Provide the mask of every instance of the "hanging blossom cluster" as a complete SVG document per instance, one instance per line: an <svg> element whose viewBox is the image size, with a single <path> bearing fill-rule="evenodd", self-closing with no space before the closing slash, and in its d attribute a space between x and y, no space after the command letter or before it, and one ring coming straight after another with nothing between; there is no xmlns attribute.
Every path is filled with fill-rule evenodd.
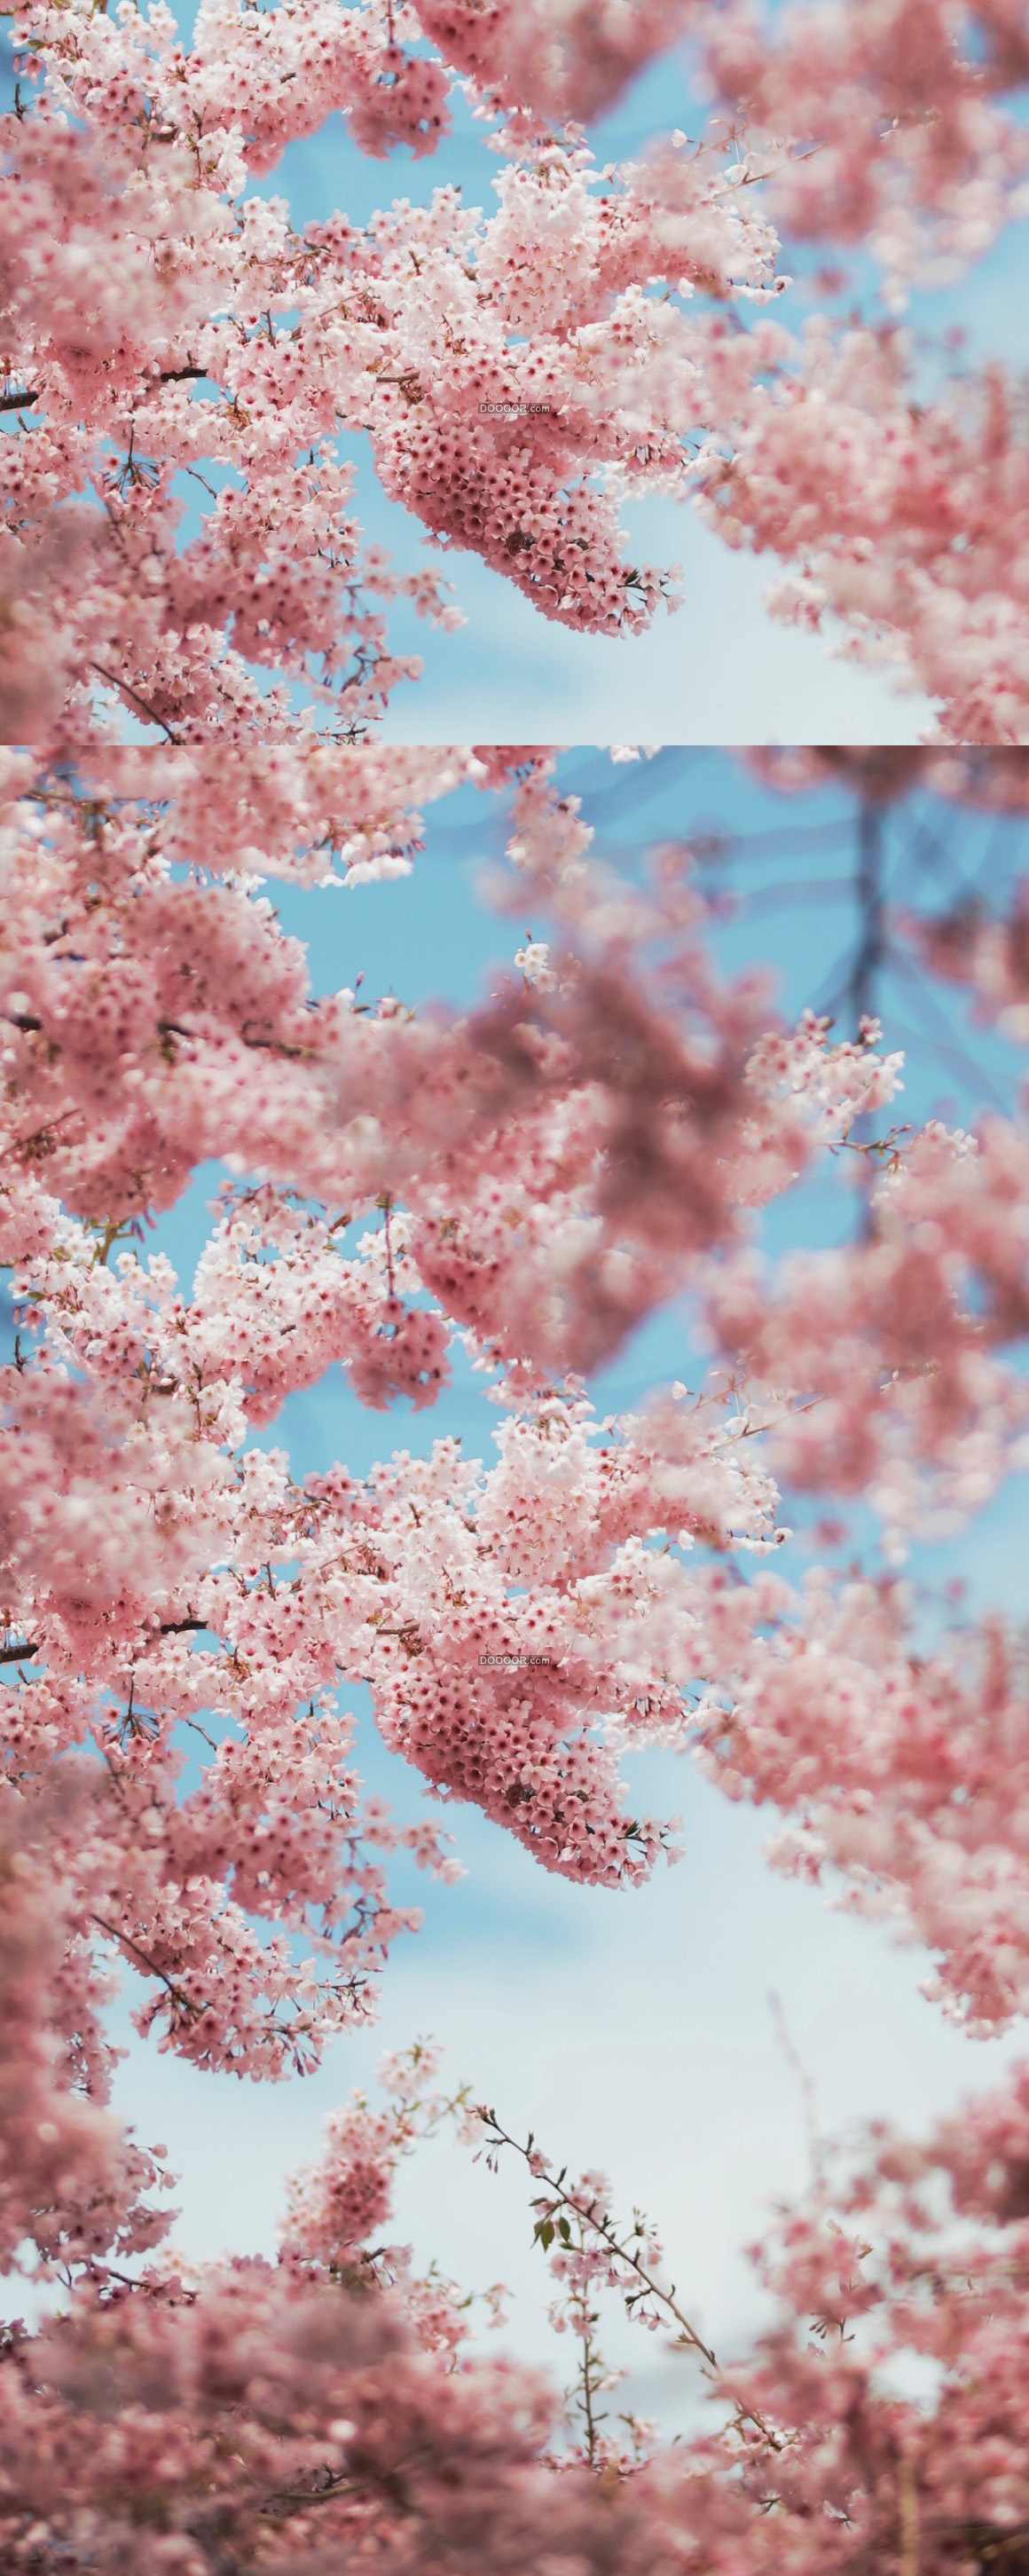
<svg viewBox="0 0 1029 2576"><path fill-rule="evenodd" d="M178 741L206 740L215 727L272 741L291 739L299 684L314 728L359 736L418 661L390 654L379 602L401 595L445 626L457 617L436 575L392 573L380 548L365 546L349 506L355 470L339 458L338 434L365 428L384 487L415 513L438 546L472 547L552 617L592 632L630 633L646 622L672 577L628 561L617 515L621 489L671 487L683 479L682 439L665 417L677 348L677 310L649 292L656 283L759 297L774 291L775 235L743 186L748 171L714 147L683 167L667 153L607 192L581 137L536 133L498 182L500 207L487 218L445 184L424 208L401 200L359 229L342 216L294 230L283 198L241 198L248 176L271 170L286 144L343 107L362 148L380 153L402 138L419 154L439 140L448 80L441 64L405 54L394 36L409 10L257 8L206 0L187 54L168 9L107 15L43 3L17 19L16 40L49 83L13 140L0 205L10 297L4 397L14 434L5 446L9 682L25 738L73 743L112 732L97 703L104 692ZM45 536L58 504L70 505L79 558L70 570ZM74 287L98 237L101 291L85 305ZM202 507L199 533L183 538L184 481Z"/></svg>
<svg viewBox="0 0 1029 2576"><path fill-rule="evenodd" d="M651 491L691 496L724 539L781 556L776 613L816 627L828 611L844 621L847 651L889 665L939 703L941 740L1025 740L1026 437L1022 391L998 365L956 376L925 401L914 348L894 322L856 327L825 310L798 336L758 310L785 285L777 230L871 250L896 299L910 280L973 260L1029 199L1020 89L1028 77L1024 28L1012 0L882 0L764 12L740 0L370 0L342 9L332 0L203 0L188 51L163 0L109 14L84 0L25 0L13 23L23 82L0 176L0 301L3 311L0 717L5 737L68 751L117 738L125 713L173 743L289 743L296 731L360 741L421 662L390 647L386 612L398 598L444 629L461 618L433 570L401 571L362 536L341 437L367 431L378 476L441 551L473 550L548 617L580 631L631 636L680 597L677 568L633 562L619 518L624 498ZM359 226L342 211L297 229L282 196L243 193L337 110L370 156L431 154L448 130L455 83L488 125L502 162L488 214L444 183L423 207L400 197ZM712 112L703 135L655 134L639 161L597 167L582 122L610 107L632 74L681 37Z"/></svg>

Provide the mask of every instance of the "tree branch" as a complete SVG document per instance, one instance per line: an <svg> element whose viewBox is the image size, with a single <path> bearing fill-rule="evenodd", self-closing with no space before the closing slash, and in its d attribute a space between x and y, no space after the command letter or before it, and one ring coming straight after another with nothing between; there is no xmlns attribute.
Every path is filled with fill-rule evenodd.
<svg viewBox="0 0 1029 2576"><path fill-rule="evenodd" d="M855 889L860 918L859 942L848 983L848 993L855 1019L855 1036L859 1036L861 1018L874 1015L875 977L886 955L882 878L882 813L878 805L868 800L861 803L858 820L858 861Z"/></svg>
<svg viewBox="0 0 1029 2576"><path fill-rule="evenodd" d="M116 676L91 660L87 666L109 685L131 700L148 719L159 727L171 743L178 745L180 739L173 729L125 679Z"/></svg>
<svg viewBox="0 0 1029 2576"><path fill-rule="evenodd" d="M163 1983L174 2001L186 2012L198 2017L204 2008L192 2000L129 1935L93 1913L89 1911L86 1918L130 1953L153 1975Z"/></svg>

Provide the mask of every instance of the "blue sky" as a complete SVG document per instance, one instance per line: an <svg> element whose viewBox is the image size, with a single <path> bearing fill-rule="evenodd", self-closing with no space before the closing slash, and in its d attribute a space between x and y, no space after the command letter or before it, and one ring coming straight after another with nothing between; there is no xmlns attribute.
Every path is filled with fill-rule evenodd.
<svg viewBox="0 0 1029 2576"><path fill-rule="evenodd" d="M638 2203L663 2224L673 2274L700 2330L721 2354L742 2348L761 2311L741 2247L760 2232L767 2197L803 2188L807 2154L801 2097L777 2040L768 1992L778 1993L829 2133L864 2112L888 2112L915 2127L1019 2052L1017 2039L977 2045L961 2039L918 1994L926 1956L892 1947L882 1929L829 1911L820 1893L775 1879L761 1855L777 1817L731 1806L679 1757L635 1756L628 1775L652 1810L685 1814L686 1857L634 1893L582 1889L545 1875L511 1839L470 1808L452 1808L448 1820L468 1876L449 1890L418 1879L408 1892L425 1907L425 1929L395 1947L376 2029L334 2045L317 2077L263 2088L202 2074L134 2040L127 2022L131 1977L116 2022L130 2052L117 2073L116 2101L146 2139L165 2139L181 2177L179 2242L194 2256L272 2248L285 2173L318 2154L322 2113L372 2074L379 2052L431 2031L445 2044L447 2078L467 2078L521 2135L531 2126L557 2161L609 2169L622 2209ZM849 869L851 805L838 790L794 801L771 796L725 754L672 749L631 767L585 746L562 755L561 784L582 794L602 852L630 867L646 840L720 830L740 837L739 876L761 903L718 934L727 970L760 955L780 967L789 1015L838 981L855 925L840 886ZM545 936L546 921L498 918L477 899L476 876L505 839L501 805L464 788L428 811L426 849L408 880L348 890L271 889L286 926L311 941L317 990L351 984L362 969L367 993L468 1003L488 987L490 966L510 964L525 927ZM568 2355L546 2326L547 2272L532 2247L526 2192L514 2163L494 2179L455 2145L436 2143L404 2168L395 2233L474 2288L503 2276L517 2293L505 2346L560 2370ZM340 1459L361 1473L377 1458L460 1430L466 1453L489 1459L497 1415L462 1365L433 1411L369 1414L349 1396L338 1371L288 1404L260 1441L287 1447L296 1473ZM944 1044L968 1046L976 1070L964 1077L916 1038L899 1115L968 1121L990 1085L1011 1086L1016 1061L1002 1044L967 1026L961 1004L944 1005ZM891 871L900 894L920 848L938 875L1005 870L1017 862L1018 834L923 801L888 831ZM966 1573L973 1605L1024 1598L1022 1490L1010 1486L961 1539L918 1555L917 1573ZM699 1376L682 1310L659 1312L591 1386L601 1410L631 1407L654 1380ZM695 2420L699 2388L691 2365L613 2318L604 2349L635 2364L631 2400L669 2425ZM381 1746L359 1685L342 1696L358 1714L364 1773L406 1819L426 1812L421 1779ZM154 1237L190 1282L218 1172L208 1166ZM835 1187L818 1184L774 1221L774 1240L829 1239L852 1221ZM892 983L884 992L885 1042L895 1042L923 999ZM802 1536L787 1553L796 1571L807 1560Z"/></svg>
<svg viewBox="0 0 1029 2576"><path fill-rule="evenodd" d="M841 633L831 626L823 640L775 624L763 606L764 593L781 568L775 559L733 554L685 506L656 497L627 504L626 523L635 550L657 563L683 562L686 604L672 615L661 607L648 633L624 640L573 633L546 619L507 582L470 554L453 554L446 569L468 623L454 635L433 631L402 603L389 612L394 648L423 655L423 679L399 685L390 705L385 740L442 743L459 728L468 738L490 740L660 738L704 745L807 740L904 742L918 740L934 712L923 696L899 694L887 673L831 657ZM296 222L343 207L356 222L399 195L421 202L443 181L461 181L466 202L490 206L497 162L460 98L455 98L455 131L436 154L415 162L404 147L384 161L371 161L350 142L339 115L308 141L290 145L275 171L252 183L250 193L285 196ZM957 323L967 329L969 358L995 353L1022 364L1029 349L1029 316L1022 288L1024 245L1018 227L966 278L914 299L910 318L920 333L936 336ZM654 130L701 131L702 112L690 88L688 50L682 46L648 68L589 134L600 159L632 157ZM371 539L388 545L403 569L442 565L417 520L380 492L364 433L345 443L358 466L358 514ZM777 304L778 317L799 326L811 305L803 280L815 255L787 247L786 265L799 281ZM184 38L190 37L195 11L183 0L177 13ZM872 278L858 265L854 290L868 301ZM929 379L937 363L927 347L919 363ZM126 720L125 739L150 736Z"/></svg>

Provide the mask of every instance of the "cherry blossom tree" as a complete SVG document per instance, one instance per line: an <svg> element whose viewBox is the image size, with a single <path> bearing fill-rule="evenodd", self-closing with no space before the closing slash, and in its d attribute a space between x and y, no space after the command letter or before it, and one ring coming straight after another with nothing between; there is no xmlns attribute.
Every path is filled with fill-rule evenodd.
<svg viewBox="0 0 1029 2576"><path fill-rule="evenodd" d="M655 491L689 498L726 542L778 556L774 611L806 627L841 619L847 648L937 701L940 741L1025 742L1029 700L1024 654L1027 481L1023 393L1012 371L921 347L901 318L909 288L967 267L1024 210L1029 179L1023 101L1029 54L1019 0L845 0L775 9L744 0L317 0L203 0L188 50L165 3L109 11L90 0L23 0L11 27L20 73L0 183L4 515L0 533L0 720L4 737L66 752L123 738L125 714L171 744L290 743L297 726L340 743L364 739L417 659L390 650L387 609L399 597L444 629L459 618L442 577L395 567L358 527L344 438L367 431L378 477L444 552L471 548L551 618L583 632L630 636L679 597L677 568L631 561L619 517L624 498ZM456 92L486 126L500 160L493 211L467 206L446 177L425 206L399 196L362 226L340 211L297 227L283 195L244 193L337 110L371 157L426 156L444 146ZM671 43L684 46L700 132L655 133L635 162L597 165L586 128ZM787 284L789 245L824 244L821 300L806 324L789 328L762 310ZM860 318L844 263L860 253L876 283Z"/></svg>
<svg viewBox="0 0 1029 2576"><path fill-rule="evenodd" d="M900 1123L902 1063L870 1016L844 1037L811 1011L784 1027L762 975L719 976L699 855L678 839L621 875L602 864L549 751L268 748L244 768L231 746L3 756L1 1246L19 1319L0 1430L4 1764L0 1790L0 2233L4 2266L58 2299L39 2331L8 2328L0 2361L0 2535L11 2567L178 2570L541 2567L547 2576L821 2564L942 2576L1026 2559L1029 2086L1024 2069L917 2145L878 2129L850 2165L820 2146L810 2194L762 2253L780 2321L743 2365L703 2341L648 2218L618 2219L602 2173L573 2178L417 2045L331 2120L323 2163L293 2181L277 2262L191 2268L168 2243L166 2150L129 2137L111 2112L107 2003L119 1959L146 1980L138 2028L193 2063L261 2081L312 2069L332 2036L369 2020L392 1941L418 1918L390 1901L389 1855L401 1847L443 1878L460 1866L437 1820L401 1827L358 1777L347 1688L367 1682L378 1728L445 1806L474 1802L546 1867L582 1884L633 1885L676 1846L676 1821L629 1811L619 1758L648 1742L689 1750L730 1797L772 1802L783 1822L771 1855L932 1952L931 1993L973 2037L1012 2027L1029 1998L1025 1640L998 1614L953 1622L928 1651L901 1573L911 1531L971 1510L1026 1458L1026 1132L1022 1104L968 1132ZM307 959L262 888L400 877L421 853L424 807L459 782L510 802L500 908L537 921L481 1003L463 1012L310 993ZM469 2347L467 2294L384 2239L399 2158L445 2124L477 2155L522 2157L577 2376L569 2398ZM491 1466L440 1437L427 1455L296 1478L284 1449L246 1443L333 1365L372 1409L437 1402L459 1339L499 1411ZM600 2338L605 2294L700 2358L720 2414L710 2436L664 2446L645 2424L611 2430ZM856 752L752 755L785 794L842 773L862 815L922 783L956 804L1021 809L1029 781L1015 756ZM1022 1042L1029 1024L1024 891L1006 908L942 909L890 927ZM597 1420L585 1379L673 1294L689 1300L712 1361L697 1387L656 1387L637 1413ZM859 1239L762 1264L758 1213L827 1157L865 1177ZM861 1574L824 1556L800 1584L769 1563L786 1534L784 1495L861 1496L890 1551ZM228 1171L190 1293L145 1242L146 1224L211 1157ZM932 2402L897 2394L885 2366L914 2351L933 2367Z"/></svg>

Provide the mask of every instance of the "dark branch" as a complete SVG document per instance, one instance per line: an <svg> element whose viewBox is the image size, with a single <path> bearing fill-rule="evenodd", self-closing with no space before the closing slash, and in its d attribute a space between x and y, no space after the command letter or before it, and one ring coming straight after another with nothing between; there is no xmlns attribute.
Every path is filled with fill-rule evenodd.
<svg viewBox="0 0 1029 2576"><path fill-rule="evenodd" d="M179 738L172 728L127 681L113 674L91 661L88 666L109 685L131 700L149 720L160 728L171 743L178 744Z"/></svg>
<svg viewBox="0 0 1029 2576"><path fill-rule="evenodd" d="M875 978L885 956L882 872L882 815L878 806L866 800L860 808L858 827L858 863L855 888L860 918L859 942L848 984L848 992L855 1019L855 1036L859 1035L862 1016L874 1016Z"/></svg>
<svg viewBox="0 0 1029 2576"><path fill-rule="evenodd" d="M128 1952L154 1976L162 1982L179 2008L198 2017L202 2009L166 1973L127 1933L90 1911L86 1918Z"/></svg>
<svg viewBox="0 0 1029 2576"><path fill-rule="evenodd" d="M241 1024L240 1035L243 1045L252 1048L265 1048L278 1055L293 1059L302 1060L310 1051L299 1047L295 1047L270 1035L252 1035L248 1033L257 1025L252 1019L248 1019Z"/></svg>
<svg viewBox="0 0 1029 2576"><path fill-rule="evenodd" d="M40 1650L38 1641L29 1641L23 1643L0 1647L0 1663L16 1662L24 1658L34 1657Z"/></svg>
<svg viewBox="0 0 1029 2576"><path fill-rule="evenodd" d="M847 987L854 1018L854 1036L860 1040L862 1020L875 1017L876 979L887 958L883 895L883 813L880 805L867 796L859 808L857 839L857 865L854 888L859 914L859 939ZM866 1157L859 1206L859 1241L872 1242L876 1233L876 1217L871 1192L873 1159ZM872 1141L873 1123L867 1112L854 1122L853 1139L859 1144Z"/></svg>
<svg viewBox="0 0 1029 2576"><path fill-rule="evenodd" d="M41 399L40 389L31 388L21 392L10 392L0 395L0 411L16 410L22 407L30 407Z"/></svg>

